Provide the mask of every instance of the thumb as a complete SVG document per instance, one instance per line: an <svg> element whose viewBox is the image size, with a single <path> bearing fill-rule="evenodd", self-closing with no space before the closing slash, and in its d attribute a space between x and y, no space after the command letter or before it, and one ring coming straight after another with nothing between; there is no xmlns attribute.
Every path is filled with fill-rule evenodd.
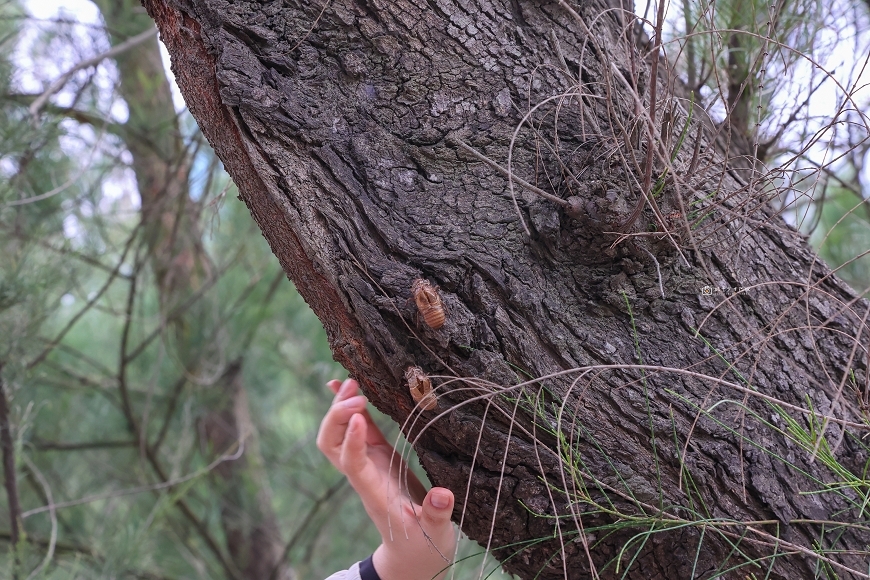
<svg viewBox="0 0 870 580"><path fill-rule="evenodd" d="M422 519L425 524L432 526L429 533L436 533L437 528L443 526L452 526L450 518L454 507L454 496L452 492L445 488L435 487L428 492L422 505Z"/></svg>

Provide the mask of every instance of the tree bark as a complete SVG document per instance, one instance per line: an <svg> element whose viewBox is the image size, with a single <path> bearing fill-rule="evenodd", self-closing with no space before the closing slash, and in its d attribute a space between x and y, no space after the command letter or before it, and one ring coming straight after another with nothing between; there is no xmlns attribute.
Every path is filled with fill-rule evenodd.
<svg viewBox="0 0 870 580"><path fill-rule="evenodd" d="M612 2L397 0L333 0L328 3L206 0L143 0L173 58L173 70L190 109L234 180L279 261L326 328L336 358L359 380L372 403L404 427L433 483L454 489L461 527L523 578L687 578L731 577L810 578L829 567L842 577L867 577L862 484L832 490L845 476L811 455L816 442L800 443L800 428L819 435L823 415L831 415L819 446L853 474L861 474L866 459L859 402L841 380L867 381L866 301L859 300L764 203L768 184L755 172L714 150L713 125L687 121L686 104L674 99L660 66L657 118L648 123L650 66L631 41L631 17ZM417 277L439 285L448 321L437 331L418 321L409 289ZM402 375L413 364L435 377L438 408L418 414ZM515 182L515 203L503 171L509 161L512 173L558 199L554 202ZM646 147L655 147L652 184L641 193ZM524 114L543 102L520 132L509 154L511 139Z"/></svg>

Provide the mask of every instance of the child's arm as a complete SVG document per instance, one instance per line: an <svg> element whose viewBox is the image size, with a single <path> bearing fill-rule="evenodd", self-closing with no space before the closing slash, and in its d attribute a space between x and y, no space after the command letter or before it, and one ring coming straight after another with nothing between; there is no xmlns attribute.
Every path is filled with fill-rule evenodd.
<svg viewBox="0 0 870 580"><path fill-rule="evenodd" d="M336 396L321 425L317 440L318 447L336 468L344 474L360 497L369 516L381 534L382 542L373 555L374 567L381 580L424 580L441 579L453 556L456 543L455 531L450 520L454 502L453 493L444 488L434 488L427 493L417 477L410 471L367 414L365 397L357 394L358 384L352 378L343 382L331 381L328 386Z"/></svg>

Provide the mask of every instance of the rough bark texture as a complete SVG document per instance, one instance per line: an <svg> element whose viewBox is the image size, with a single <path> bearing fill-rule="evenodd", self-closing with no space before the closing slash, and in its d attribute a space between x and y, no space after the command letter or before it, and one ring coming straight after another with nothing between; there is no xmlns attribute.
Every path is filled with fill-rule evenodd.
<svg viewBox="0 0 870 580"><path fill-rule="evenodd" d="M453 488L465 532L507 559L506 568L526 578L586 578L593 564L602 578L620 577L634 555L627 578L707 578L750 558L769 558L725 577L810 578L820 572L810 552L815 543L844 550L863 550L868 540L864 531L793 522L802 519L855 521L852 492L805 495L837 477L770 426L785 426L768 402L701 376L624 368L558 375L516 391L497 392L522 380L594 365L659 365L719 377L793 404L857 422L861 416L851 391L838 393L843 372L853 369L858 385L865 381L867 361L860 330L867 306L812 257L803 240L766 210L751 171L726 165L709 146L714 136L700 132L701 162L693 167L694 126L674 163L675 172L655 206L636 214L639 174L631 175L647 141L631 86L645 99L650 69L626 38L620 10L600 0L573 6L584 26L559 1L335 0L331 2L191 0L143 0L173 58L173 69L191 110L235 181L281 264L325 325L335 356L359 379L373 404L405 426L433 483ZM513 129L531 106L580 86L589 96L550 102L520 134L511 158L516 175L571 203L568 209L517 187L518 216L503 175L459 145L460 140L506 167ZM440 405L411 424L413 401L401 377L408 365L418 365L432 376L477 378L463 382L435 379ZM449 317L437 332L416 321L409 288L418 276L438 285ZM709 527L687 526L637 539L651 525L642 517L657 514L661 520L712 518L760 524L721 527L732 543ZM826 436L841 463L859 474L867 455L851 433L832 423ZM675 215L700 199L713 214L690 234ZM673 241L650 235L621 240L612 232L641 233L652 223L674 230ZM726 293L703 294L702 288L753 287L721 304ZM837 563L862 567L861 555L836 554ZM634 527L603 527L631 516L640 518ZM807 427L807 415L789 410L800 426ZM633 536L618 570L614 559ZM698 410L726 400L700 417Z"/></svg>

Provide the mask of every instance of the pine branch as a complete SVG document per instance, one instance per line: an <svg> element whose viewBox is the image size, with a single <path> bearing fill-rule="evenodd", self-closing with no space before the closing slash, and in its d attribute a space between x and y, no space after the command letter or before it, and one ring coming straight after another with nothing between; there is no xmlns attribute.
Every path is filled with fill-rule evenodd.
<svg viewBox="0 0 870 580"><path fill-rule="evenodd" d="M13 580L17 580L17 570L19 566L17 548L20 538L21 510L15 471L14 445L11 435L11 427L9 419L9 410L5 387L2 380L2 371L5 364L0 360L0 447L2 447L2 459L4 470L4 484L8 499L10 523L10 536L15 562L12 576Z"/></svg>

